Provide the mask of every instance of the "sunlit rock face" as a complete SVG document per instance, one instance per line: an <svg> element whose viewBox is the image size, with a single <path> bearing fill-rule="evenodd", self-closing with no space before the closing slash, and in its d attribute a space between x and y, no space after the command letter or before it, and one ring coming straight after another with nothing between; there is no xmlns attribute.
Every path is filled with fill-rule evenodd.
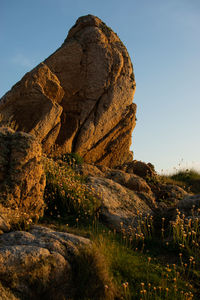
<svg viewBox="0 0 200 300"><path fill-rule="evenodd" d="M70 152L78 152L88 163L96 163L112 167L123 163L132 160L132 155L129 150L131 143L131 135L135 125L136 105L132 103L135 90L135 83L132 64L126 48L115 33L98 18L89 14L78 19L75 25L71 28L65 41L62 46L42 63L26 75L1 99L0 110L0 126L13 126L17 129L34 134L42 143L44 152L56 154Z"/></svg>

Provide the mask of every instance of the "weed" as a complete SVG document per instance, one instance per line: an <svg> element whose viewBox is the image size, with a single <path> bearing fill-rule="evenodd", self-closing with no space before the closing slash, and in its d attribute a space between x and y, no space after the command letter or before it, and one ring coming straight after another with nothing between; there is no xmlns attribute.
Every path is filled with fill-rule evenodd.
<svg viewBox="0 0 200 300"><path fill-rule="evenodd" d="M84 161L84 159L77 153L66 153L68 154L64 154L59 158L64 162L65 162L70 166L73 168L78 165L83 163Z"/></svg>
<svg viewBox="0 0 200 300"><path fill-rule="evenodd" d="M94 218L100 206L100 200L93 195L92 191L85 185L84 181L84 177L77 175L73 169L68 164L55 162L53 159L45 159L46 181L46 186L44 195L46 206L45 214L51 216L57 217L58 218L62 217L71 216L76 223L77 224L79 220L86 221L92 218Z"/></svg>

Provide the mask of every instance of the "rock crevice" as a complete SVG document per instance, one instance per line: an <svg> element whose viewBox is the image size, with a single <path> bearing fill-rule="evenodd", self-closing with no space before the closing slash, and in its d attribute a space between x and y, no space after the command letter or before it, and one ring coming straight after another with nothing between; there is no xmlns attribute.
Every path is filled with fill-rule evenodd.
<svg viewBox="0 0 200 300"><path fill-rule="evenodd" d="M131 60L125 47L116 34L97 17L90 15L78 18L76 23L69 32L67 37L62 46L37 67L28 73L0 100L0 126L9 126L16 130L21 130L35 135L43 145L43 150L47 153L59 154L70 152L78 152L88 162L104 164L113 167L130 158L129 148L131 143L131 134L135 124L136 104L131 113L127 113L127 108L131 106L135 90L135 82ZM116 154L123 148L124 160ZM96 151L95 157L92 148ZM117 131L123 131L122 135ZM119 124L123 124L119 129Z"/></svg>

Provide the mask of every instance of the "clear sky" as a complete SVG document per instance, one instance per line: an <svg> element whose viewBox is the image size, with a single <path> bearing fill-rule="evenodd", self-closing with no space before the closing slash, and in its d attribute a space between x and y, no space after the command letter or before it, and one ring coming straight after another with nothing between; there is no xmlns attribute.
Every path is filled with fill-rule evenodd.
<svg viewBox="0 0 200 300"><path fill-rule="evenodd" d="M93 14L100 18L117 33L127 48L133 63L136 80L136 91L134 99L138 106L137 115L137 124L133 134L133 142L132 147L135 159L153 163L158 171L168 172L180 164L184 167L197 167L200 171L200 0L89 0L0 0L0 97L28 71L47 57L61 45L71 27L79 16Z"/></svg>

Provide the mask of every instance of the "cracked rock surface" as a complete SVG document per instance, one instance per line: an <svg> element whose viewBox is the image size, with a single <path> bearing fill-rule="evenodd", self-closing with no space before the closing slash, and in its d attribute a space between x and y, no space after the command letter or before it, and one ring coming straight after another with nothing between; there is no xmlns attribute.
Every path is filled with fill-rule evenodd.
<svg viewBox="0 0 200 300"><path fill-rule="evenodd" d="M116 34L97 17L90 15L79 18L69 32L67 37L62 46L57 50L41 64L27 74L1 99L0 110L0 126L13 126L17 129L32 133L42 142L44 151L56 153L78 152L88 163L95 163L112 167L131 160L133 155L129 150L131 143L131 135L135 125L136 105L132 103L135 90L135 82L131 60L125 47Z"/></svg>
<svg viewBox="0 0 200 300"><path fill-rule="evenodd" d="M43 195L46 181L44 173L43 165L41 160L42 152L41 146L34 136L23 132L15 132L11 129L2 127L0 130L0 230L5 231L9 231L9 224L20 216L20 214L27 214L28 218L37 217L43 215L44 204Z"/></svg>
<svg viewBox="0 0 200 300"><path fill-rule="evenodd" d="M0 277L1 281L0 288L0 299L41 299L42 296L45 299L72 299L66 295L70 296L73 289L71 279L71 261L78 253L78 247L88 245L91 243L88 239L64 232L57 232L51 229L40 226L33 226L29 232L21 231L6 233L0 236ZM51 295L57 291L55 298ZM64 298L63 293L66 297Z"/></svg>

